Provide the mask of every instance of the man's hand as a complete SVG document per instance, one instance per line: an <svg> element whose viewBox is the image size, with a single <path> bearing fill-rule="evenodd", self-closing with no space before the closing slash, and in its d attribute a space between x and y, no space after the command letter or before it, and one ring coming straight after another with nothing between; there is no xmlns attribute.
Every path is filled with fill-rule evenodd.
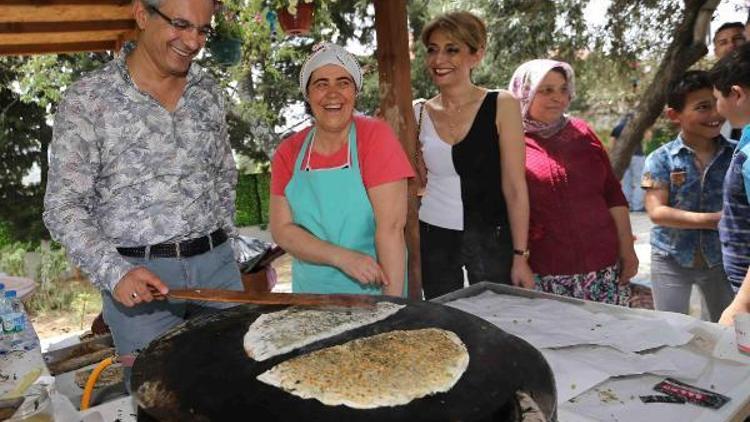
<svg viewBox="0 0 750 422"><path fill-rule="evenodd" d="M369 255L349 250L345 250L336 261L336 266L342 271L362 284L388 285L389 283L383 270L376 260Z"/></svg>
<svg viewBox="0 0 750 422"><path fill-rule="evenodd" d="M620 265L619 284L623 286L627 285L632 277L633 277L638 273L639 261L633 247L631 246L622 251L620 257Z"/></svg>
<svg viewBox="0 0 750 422"><path fill-rule="evenodd" d="M164 300L169 289L160 279L156 274L144 267L136 267L128 272L117 284L113 291L113 297L119 302L127 307L132 307L143 302L150 302L155 299L158 300Z"/></svg>
<svg viewBox="0 0 750 422"><path fill-rule="evenodd" d="M523 256L514 255L511 271L511 280L513 285L529 289L534 289L535 287L534 275L528 264L528 259Z"/></svg>

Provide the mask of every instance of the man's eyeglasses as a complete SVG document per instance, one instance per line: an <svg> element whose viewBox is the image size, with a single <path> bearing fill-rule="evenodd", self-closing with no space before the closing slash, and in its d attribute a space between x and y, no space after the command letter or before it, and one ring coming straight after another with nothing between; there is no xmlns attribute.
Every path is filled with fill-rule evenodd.
<svg viewBox="0 0 750 422"><path fill-rule="evenodd" d="M179 18L171 18L164 14L155 7L153 6L148 6L148 9L155 13L163 19L174 28L179 31L188 31L194 28L200 36L207 38L215 36L216 34L215 29L208 25L199 27L191 22L187 20Z"/></svg>

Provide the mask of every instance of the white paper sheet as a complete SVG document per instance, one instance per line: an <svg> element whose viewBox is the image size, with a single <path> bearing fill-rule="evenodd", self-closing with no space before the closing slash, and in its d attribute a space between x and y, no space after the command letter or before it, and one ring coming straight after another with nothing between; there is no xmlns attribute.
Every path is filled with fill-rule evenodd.
<svg viewBox="0 0 750 422"><path fill-rule="evenodd" d="M670 374L677 374L678 368L671 360L671 354L653 354L641 355L634 353L623 352L609 347L591 346L579 346L559 349L542 349L542 353L552 368L555 378L559 402L566 401L578 395L612 377L641 374L658 371Z"/></svg>
<svg viewBox="0 0 750 422"><path fill-rule="evenodd" d="M700 378L710 363L710 358L694 351L683 348L666 347L648 355L669 361L675 366L676 370L664 370L648 371L654 374L677 378L688 381L694 381Z"/></svg>
<svg viewBox="0 0 750 422"><path fill-rule="evenodd" d="M724 421L736 417L750 395L750 357L737 353L733 330L678 314L614 308L588 303L584 306L545 299L533 299L490 292L485 292L474 297L457 300L448 304L486 319L508 332L525 339L541 350L553 370L557 384L560 421L606 420L611 421ZM643 404L638 396L656 394L652 387L667 376L726 395L733 399L720 410L707 409L689 404ZM550 345L567 345L559 348L549 349Z"/></svg>
<svg viewBox="0 0 750 422"><path fill-rule="evenodd" d="M556 348L569 346L588 345L610 346L625 352L632 352L653 349L663 346L676 346L688 343L694 335L683 329L679 329L660 319L650 318L644 323L644 317L619 318L603 313L591 312L577 305L546 299L531 299L498 294L491 292L484 292L476 296L451 302L448 305L476 315L492 323L507 332L522 338L538 348Z"/></svg>
<svg viewBox="0 0 750 422"><path fill-rule="evenodd" d="M542 352L549 365L554 375L557 393L558 403L564 402L607 380L611 376L608 372L595 367L591 367L569 357L561 354L551 353L548 349L544 349Z"/></svg>
<svg viewBox="0 0 750 422"><path fill-rule="evenodd" d="M737 408L748 395L743 383L750 377L750 367L728 361L712 360L698 380L688 380L681 377L672 377L698 387L718 392L730 397L730 402L718 410L705 408L690 404L668 404L656 403L644 404L638 397L642 395L660 395L652 388L665 377L648 375L611 379L578 396L571 401L559 403L560 415L564 414L566 418L560 418L561 422L593 419L600 421L640 422L645 421L681 422L688 421L724 421L731 420Z"/></svg>

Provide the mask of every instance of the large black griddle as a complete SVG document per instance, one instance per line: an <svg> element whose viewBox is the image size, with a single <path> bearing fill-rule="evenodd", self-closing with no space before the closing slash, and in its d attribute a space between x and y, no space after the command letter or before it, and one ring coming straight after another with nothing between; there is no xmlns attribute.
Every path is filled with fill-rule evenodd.
<svg viewBox="0 0 750 422"><path fill-rule="evenodd" d="M183 421L193 420L206 421L252 420L263 421L480 421L513 420L519 411L514 392L521 390L530 393L547 417L554 418L556 406L556 394L552 372L541 354L526 342L506 333L484 320L459 310L433 303L384 297L380 299L408 305L388 319L326 339L260 363L248 358L243 348L243 339L248 327L260 314L280 310L284 306L261 306L243 305L191 320L173 329L151 343L136 359L132 374L132 389L137 398L144 420ZM279 363L296 356L358 338L398 329L416 329L430 327L441 328L455 332L466 345L470 355L469 367L451 391L415 400L407 405L366 410L353 409L345 406L327 406L313 399L302 399L256 380L258 375ZM143 385L160 387L146 393Z"/></svg>

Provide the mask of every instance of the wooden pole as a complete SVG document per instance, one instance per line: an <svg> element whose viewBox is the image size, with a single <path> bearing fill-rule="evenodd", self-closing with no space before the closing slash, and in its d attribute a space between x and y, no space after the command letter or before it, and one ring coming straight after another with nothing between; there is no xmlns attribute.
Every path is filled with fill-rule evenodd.
<svg viewBox="0 0 750 422"><path fill-rule="evenodd" d="M380 103L380 108L382 115L398 136L407 155L415 169L416 137L416 124L412 110L411 79L409 41L406 4L406 0L374 0L377 48L376 55L378 63ZM405 234L408 251L408 297L417 300L422 299L418 217L417 181L411 178L408 188L408 210Z"/></svg>

